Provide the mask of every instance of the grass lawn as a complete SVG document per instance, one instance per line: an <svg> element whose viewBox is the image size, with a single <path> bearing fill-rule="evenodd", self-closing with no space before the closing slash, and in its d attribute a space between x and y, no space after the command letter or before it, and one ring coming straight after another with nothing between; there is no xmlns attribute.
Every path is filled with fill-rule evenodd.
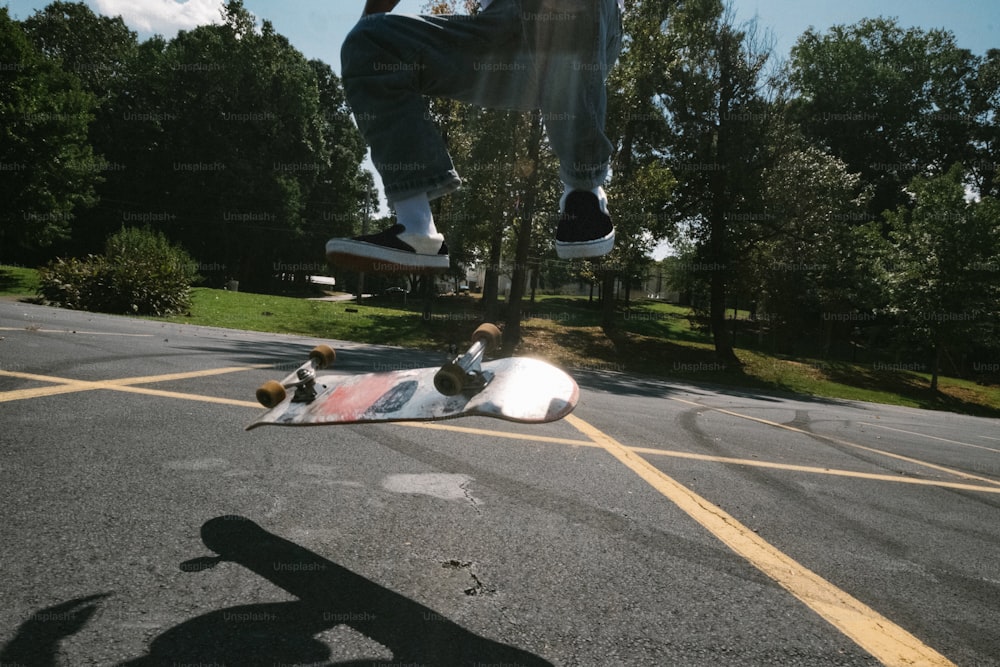
<svg viewBox="0 0 1000 667"><path fill-rule="evenodd" d="M14 266L0 265L0 295L27 297L35 296L39 284L37 270Z"/></svg>
<svg viewBox="0 0 1000 667"><path fill-rule="evenodd" d="M435 313L429 318L423 317L422 304L412 300L404 305L401 298L366 299L362 305L349 301L334 302L197 288L193 290L191 314L162 318L172 322L281 333L291 333L330 339L428 349L446 349L448 344L465 342L480 322L473 300L467 300L468 311L452 306L449 312Z"/></svg>
<svg viewBox="0 0 1000 667"><path fill-rule="evenodd" d="M737 371L726 369L715 361L713 346L705 339L700 342L641 334L625 330L610 337L598 326L574 327L553 326L549 323L529 321L520 353L546 357L568 368L597 369L631 372L687 382L802 394L828 398L856 400L928 409L935 409L1000 418L1000 387L979 385L965 380L940 377L938 393L930 392L930 375L905 371L876 370L873 364L834 362L816 359L786 358L745 349L735 350L744 367ZM684 326L675 322L670 326Z"/></svg>
<svg viewBox="0 0 1000 667"><path fill-rule="evenodd" d="M1000 387L941 377L937 394L930 392L927 374L879 369L873 364L784 357L746 349L736 350L744 367L738 371L724 369L716 362L709 336L692 325L689 308L655 302L638 302L619 318L619 330L609 333L601 329L599 308L584 298L540 296L534 304L524 304L523 341L516 353L545 358L570 369L610 370L691 382L872 402L1000 417ZM191 314L162 318L172 322L268 332L297 334L321 338L437 350L464 344L483 317L477 297L436 297L429 317L423 314L423 300L380 297L358 304L352 301L331 302L198 288L193 290ZM32 297L37 287L37 273L28 269L0 266L0 295Z"/></svg>

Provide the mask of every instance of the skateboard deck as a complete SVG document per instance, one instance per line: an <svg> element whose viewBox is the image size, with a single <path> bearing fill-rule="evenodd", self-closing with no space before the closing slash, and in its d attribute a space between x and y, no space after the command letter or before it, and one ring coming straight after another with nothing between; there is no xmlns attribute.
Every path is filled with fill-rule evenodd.
<svg viewBox="0 0 1000 667"><path fill-rule="evenodd" d="M338 374L316 375L315 371L329 366L337 355L326 345L317 346L310 354L309 360L280 382L266 382L257 392L258 400L269 410L249 426L247 430L266 425L294 426L405 421L433 421L468 416L484 416L525 423L543 423L558 420L570 413L579 401L579 387L568 374L546 362L532 358L514 357L483 362L483 354L498 347L500 332L494 325L484 324L474 333L472 345L466 353L441 366L352 375ZM295 388L292 396L285 390Z"/></svg>
<svg viewBox="0 0 1000 667"><path fill-rule="evenodd" d="M266 425L295 426L398 421L432 421L468 416L483 416L527 423L542 423L558 420L570 413L578 401L579 391L575 381L564 372L540 360L514 357L482 363L482 371L494 374L493 378L484 388L471 394L465 392L452 396L443 395L434 387L434 378L440 369L436 367L353 375L318 375L316 382L317 397L311 402L293 402L291 395L261 416L247 430Z"/></svg>

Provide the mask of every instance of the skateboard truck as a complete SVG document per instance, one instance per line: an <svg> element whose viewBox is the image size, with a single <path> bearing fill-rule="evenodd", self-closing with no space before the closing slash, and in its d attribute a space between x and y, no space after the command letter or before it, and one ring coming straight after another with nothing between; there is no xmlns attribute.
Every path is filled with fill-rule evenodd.
<svg viewBox="0 0 1000 667"><path fill-rule="evenodd" d="M289 388L295 386L295 392L291 402L302 403L312 402L316 398L317 394L315 387L316 374L314 368L299 368L296 373L298 380L296 383L289 385Z"/></svg>
<svg viewBox="0 0 1000 667"><path fill-rule="evenodd" d="M309 360L297 369L295 373L287 378L283 382L269 381L259 387L256 393L257 400L265 407L271 408L281 403L286 397L286 389L296 389L291 401L295 403L310 403L319 395L316 389L316 370L325 368L331 365L335 359L335 351L327 345L318 345L309 353Z"/></svg>
<svg viewBox="0 0 1000 667"><path fill-rule="evenodd" d="M494 378L491 372L482 370L481 365L484 355L499 347L501 332L494 324L484 323L477 328L472 337L472 344L464 354L445 364L434 376L434 385L437 391L446 396L454 396L464 392L473 393L481 391Z"/></svg>

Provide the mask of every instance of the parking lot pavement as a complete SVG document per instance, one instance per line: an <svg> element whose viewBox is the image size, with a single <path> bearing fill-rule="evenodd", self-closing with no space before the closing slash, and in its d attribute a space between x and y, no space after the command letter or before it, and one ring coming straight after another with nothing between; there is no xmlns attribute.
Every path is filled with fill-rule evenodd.
<svg viewBox="0 0 1000 667"><path fill-rule="evenodd" d="M195 327L0 302L0 493L3 499L0 658L1 665L328 664L718 665L723 664L997 664L1000 571L994 554L1000 531L1000 443L996 421L859 403L710 390L612 373L581 373L582 404L569 419L541 427L470 418L441 423L243 431L260 409L252 400L256 386L295 367L315 340ZM337 372L366 372L384 363L438 363L438 355L339 343Z"/></svg>

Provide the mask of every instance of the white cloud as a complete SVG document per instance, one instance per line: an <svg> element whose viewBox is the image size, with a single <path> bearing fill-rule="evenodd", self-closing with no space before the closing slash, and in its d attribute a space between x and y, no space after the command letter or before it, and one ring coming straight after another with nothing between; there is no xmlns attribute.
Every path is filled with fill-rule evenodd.
<svg viewBox="0 0 1000 667"><path fill-rule="evenodd" d="M109 16L121 16L129 27L141 33L157 33L170 37L179 30L184 30L207 24L221 22L222 0L89 0L97 12Z"/></svg>

